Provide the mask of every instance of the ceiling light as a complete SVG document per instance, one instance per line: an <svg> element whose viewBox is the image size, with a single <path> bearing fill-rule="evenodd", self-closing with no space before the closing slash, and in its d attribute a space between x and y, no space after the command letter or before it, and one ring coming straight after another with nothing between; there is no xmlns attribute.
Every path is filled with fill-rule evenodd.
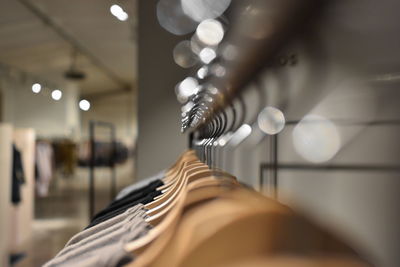
<svg viewBox="0 0 400 267"><path fill-rule="evenodd" d="M60 90L56 89L57 90L53 90L51 94L51 97L54 98L52 99L57 101L60 100L62 97L62 92Z"/></svg>
<svg viewBox="0 0 400 267"><path fill-rule="evenodd" d="M88 111L90 108L90 102L87 100L84 99L80 101L79 104L80 109L84 111Z"/></svg>
<svg viewBox="0 0 400 267"><path fill-rule="evenodd" d="M110 9L111 14L113 15L121 21L123 21L127 20L129 16L128 15L122 8L122 7L116 4L115 4L111 6Z"/></svg>
<svg viewBox="0 0 400 267"><path fill-rule="evenodd" d="M40 92L42 87L41 84L37 83L36 83L32 85L32 90L34 93L38 93Z"/></svg>
<svg viewBox="0 0 400 267"><path fill-rule="evenodd" d="M127 13L125 12L121 13L117 18L121 21L126 21L128 18L129 17Z"/></svg>
<svg viewBox="0 0 400 267"><path fill-rule="evenodd" d="M117 17L119 15L123 12L124 12L122 8L118 5L115 4L110 7L110 11L112 14L113 15Z"/></svg>

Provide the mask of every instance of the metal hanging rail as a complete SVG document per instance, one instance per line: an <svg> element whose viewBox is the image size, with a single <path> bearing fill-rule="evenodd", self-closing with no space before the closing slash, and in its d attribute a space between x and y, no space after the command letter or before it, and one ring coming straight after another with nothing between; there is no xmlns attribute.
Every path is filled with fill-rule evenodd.
<svg viewBox="0 0 400 267"><path fill-rule="evenodd" d="M196 100L198 104L196 110L192 109L183 120L182 131L198 129L209 123L213 116L232 102L232 101L246 85L255 78L262 69L276 61L276 55L289 43L290 39L295 37L320 10L325 1L306 0L302 1L280 0L247 0L234 3L233 15L241 18L233 23L228 32L228 36L218 51L219 57L213 62L224 68L225 75L219 77L215 75L209 78L206 83L202 85L202 90Z"/></svg>

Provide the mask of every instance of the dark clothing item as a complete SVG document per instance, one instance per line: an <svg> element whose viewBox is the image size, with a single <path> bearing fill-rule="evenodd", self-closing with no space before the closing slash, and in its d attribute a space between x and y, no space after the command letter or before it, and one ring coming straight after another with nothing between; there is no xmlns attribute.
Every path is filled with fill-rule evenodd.
<svg viewBox="0 0 400 267"><path fill-rule="evenodd" d="M141 188L132 192L122 199L116 200L110 203L108 207L97 213L92 219L92 221L98 218L103 216L112 211L128 205L140 199L142 199L147 196L152 192L156 191L156 188L163 185L163 183L160 179L151 183L147 186L143 188Z"/></svg>
<svg viewBox="0 0 400 267"><path fill-rule="evenodd" d="M137 190L141 188L143 188L147 186L154 181L163 179L166 175L167 170L164 170L152 176L145 179L141 180L126 187L121 190L116 197L115 200L118 200L123 198L132 192Z"/></svg>
<svg viewBox="0 0 400 267"><path fill-rule="evenodd" d="M9 265L12 266L16 265L16 264L22 260L27 256L26 253L14 253L9 256Z"/></svg>
<svg viewBox="0 0 400 267"><path fill-rule="evenodd" d="M133 191L124 197L118 200L111 202L109 206L98 213L92 218L91 223L84 229L87 229L91 227L107 220L124 212L128 209L138 204L147 204L154 200L155 197L161 194L161 192L155 189L165 184L161 180L157 180L152 182L148 185L142 188Z"/></svg>
<svg viewBox="0 0 400 267"><path fill-rule="evenodd" d="M132 202L125 206L123 206L117 209L111 210L107 213L102 216L92 220L90 224L84 229L86 229L90 228L96 225L114 217L124 212L128 209L138 204L142 204L144 205L149 203L153 201L155 197L161 194L161 191L155 191L150 193L146 196L142 198Z"/></svg>
<svg viewBox="0 0 400 267"><path fill-rule="evenodd" d="M76 143L72 142L71 140L65 139L63 140L58 140L53 142L52 145L54 153L55 165L56 168L60 170L64 174L63 177L70 176L74 174L78 159L77 154L77 147Z"/></svg>
<svg viewBox="0 0 400 267"><path fill-rule="evenodd" d="M165 184L160 180L156 180L144 187L131 192L124 197L118 200L113 200L109 205L110 208L120 207L118 206L124 205L136 200L136 199L141 198L146 196L150 193L156 191L156 189Z"/></svg>
<svg viewBox="0 0 400 267"><path fill-rule="evenodd" d="M20 151L17 149L15 145L13 145L13 151L12 180L11 201L14 205L16 205L20 203L21 199L21 185L25 183L25 179L23 167L22 163L22 159Z"/></svg>
<svg viewBox="0 0 400 267"><path fill-rule="evenodd" d="M94 144L94 166L111 166L115 164L120 164L126 162L131 154L127 146L122 143L118 141L114 143L110 142L104 142L96 141ZM84 167L90 166L91 156L91 147L90 142L86 142L81 145L78 160L78 165Z"/></svg>

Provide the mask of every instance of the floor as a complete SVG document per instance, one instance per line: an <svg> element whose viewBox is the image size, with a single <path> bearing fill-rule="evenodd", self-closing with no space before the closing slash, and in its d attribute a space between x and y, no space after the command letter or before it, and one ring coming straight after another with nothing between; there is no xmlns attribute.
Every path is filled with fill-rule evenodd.
<svg viewBox="0 0 400 267"><path fill-rule="evenodd" d="M88 201L88 188L87 184L88 176L87 170L79 170L76 175L66 178L59 177L54 179L47 197L35 199L35 219L32 228L32 240L21 249L21 252L26 253L26 257L13 266L18 267L34 267L41 266L46 262L57 254L64 246L67 241L75 234L80 231L87 225L89 220ZM95 210L99 210L110 202L109 179L109 175L108 170L100 170L97 174ZM125 175L124 179L118 176L118 189L132 182L132 175Z"/></svg>

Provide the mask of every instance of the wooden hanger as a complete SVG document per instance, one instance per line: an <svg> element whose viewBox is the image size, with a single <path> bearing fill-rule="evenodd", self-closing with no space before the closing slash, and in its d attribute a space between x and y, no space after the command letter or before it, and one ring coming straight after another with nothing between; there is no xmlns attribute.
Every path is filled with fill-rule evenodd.
<svg viewBox="0 0 400 267"><path fill-rule="evenodd" d="M174 186L182 176L182 172L185 167L189 166L189 165L194 167L199 166L205 166L204 163L203 163L196 159L195 159L187 162L183 163L178 172L174 177L170 177L169 180L168 184L164 184L164 185L157 188L156 190L158 190L162 191L162 194L156 198L154 199L157 199L163 197L163 193L164 194L173 188Z"/></svg>
<svg viewBox="0 0 400 267"><path fill-rule="evenodd" d="M168 192L163 199L159 199L157 202L158 205L154 207L151 211L155 210L159 210L161 207L165 207L167 204L172 203L173 206L173 202L175 199L187 183L187 177L197 173L200 172L207 171L209 170L207 166L206 166L202 163L200 166L196 164L197 165L193 165L185 166L182 173L171 191Z"/></svg>
<svg viewBox="0 0 400 267"><path fill-rule="evenodd" d="M196 267L204 266L205 262L210 266L230 266L228 262L234 258L248 258L279 254L304 255L322 255L340 257L348 257L360 263L364 262L353 249L332 233L312 223L305 217L295 213L287 207L272 200L254 193L250 195L243 190L244 194L230 193L226 195L237 203L243 204L247 203L249 207L233 219L233 215L229 216L230 221L223 217L224 224L218 225L217 218L210 216L211 211L210 207L204 207L207 212L207 218L200 210L191 220L201 227L200 234L191 237L190 242L181 245L185 251L180 253L181 257L179 267L189 266ZM184 237L190 236L190 231L198 232L196 226L186 229L184 225L179 224L179 230ZM208 235L204 225L211 225ZM175 235L173 241L179 240L179 236ZM219 251L224 253L215 253Z"/></svg>
<svg viewBox="0 0 400 267"><path fill-rule="evenodd" d="M231 190L237 187L241 186L237 181L237 180L230 177L228 178L225 177L221 178L210 177L206 177L192 182L189 186L190 188L185 200L184 206L186 207L196 203L210 199L220 195L228 190Z"/></svg>
<svg viewBox="0 0 400 267"><path fill-rule="evenodd" d="M180 155L178 159L166 172L165 176L163 180L164 183L168 183L170 177L174 177L178 171L178 170L183 163L189 161L193 159L198 159L194 150L187 150Z"/></svg>
<svg viewBox="0 0 400 267"><path fill-rule="evenodd" d="M211 170L207 168L196 170L197 169L191 170L189 165L189 171L185 172L177 188L172 193L172 194L165 203L161 204L163 208L158 212L145 220L153 225L159 223L160 219L171 209L172 209L177 201L176 199L182 196L182 191L185 190L186 185L191 183L196 180L208 177L216 177L214 176L226 177L236 179L235 177L219 170Z"/></svg>
<svg viewBox="0 0 400 267"><path fill-rule="evenodd" d="M162 191L164 192L169 189L180 179L182 174L182 170L184 167L188 167L189 165L194 167L195 166L201 166L208 167L198 159L193 159L184 163L179 170L175 175L175 176L170 178L168 184L166 184L162 187Z"/></svg>
<svg viewBox="0 0 400 267"><path fill-rule="evenodd" d="M157 267L165 266L176 267L182 267L189 266L193 267L208 266L229 266L229 260L249 258L282 253L302 255L302 253L308 253L343 256L348 256L361 264L361 259L348 247L343 243L329 234L308 223L305 219L297 215L285 206L265 198L253 197L244 190L236 190L232 193L220 193L218 200L197 206L186 211L187 207L195 203L201 202L201 197L193 202L189 200L193 192L188 194L185 203L186 208L183 217L178 221L179 226L165 231L171 237L166 246L153 258L148 260L146 266ZM213 188L206 188L203 194L210 194Z"/></svg>
<svg viewBox="0 0 400 267"><path fill-rule="evenodd" d="M275 256L267 255L257 256L245 258L235 258L226 261L221 264L216 264L210 263L206 261L206 256L204 257L205 261L200 262L201 266L207 265L209 267L227 267L225 266L234 267L293 267L291 266L300 267L321 267L319 266L328 267L366 267L371 265L361 260L352 257L337 255L309 255L305 256L299 255L287 255L283 254L281 255L273 255Z"/></svg>
<svg viewBox="0 0 400 267"><path fill-rule="evenodd" d="M231 191L233 187L237 189L241 187L237 182L230 183L230 190L220 186L214 186L199 188L188 193L185 203L185 211L183 216L179 221L179 226L165 231L173 231L173 238L169 241L167 246L152 260L152 264L145 266L176 266L183 256L188 253L186 247L191 248L193 242L202 242L202 234L198 234L197 229L202 233L206 229L203 227L211 228L204 233L210 234L215 229L221 228L228 223L239 219L246 213L252 210L246 202L241 202L231 198L224 197L228 191ZM214 198L218 196L217 200L209 202L205 202L205 200ZM210 221L214 221L217 225L208 226ZM198 229L198 224L203 226ZM193 205L197 203L203 203L199 205ZM228 179L223 181L229 182ZM203 182L202 178L199 182ZM196 227L194 229L191 225ZM214 179L218 181L220 179Z"/></svg>
<svg viewBox="0 0 400 267"><path fill-rule="evenodd" d="M187 150L187 151L183 153L177 162L167 171L163 180L164 184L166 184L170 183L170 180L174 178L179 172L185 162L195 161L194 160L200 161L197 156L195 151L193 150Z"/></svg>
<svg viewBox="0 0 400 267"><path fill-rule="evenodd" d="M184 201L186 197L187 192L193 185L187 183L188 179L191 183L192 182L197 179L211 177L215 179L214 173L222 177L217 179L219 180L227 174L223 172L213 172L209 170L207 171L202 171L194 173L190 176L186 177L187 179L182 180L181 187L177 192L176 196L171 204L165 209L160 213L148 219L148 221L158 225L150 231L149 234L142 238L142 240L133 242L128 245L127 248L128 251L132 251L138 249L154 240L155 237L162 233L166 226L163 225L169 225L169 217L174 217L174 214L181 209L183 204L185 204L181 202ZM226 178L231 179L237 179L230 175ZM161 221L161 220L165 214L167 218ZM172 209L173 206L176 209ZM185 187L185 189L182 188Z"/></svg>
<svg viewBox="0 0 400 267"><path fill-rule="evenodd" d="M279 250L283 251L297 247L302 251L305 246L307 252L310 248L321 247L325 252L329 251L340 254L347 255L356 258L353 252L340 242L335 241L332 237L321 232L315 231L312 225L305 232L303 227L298 228L299 220L290 209L276 202L263 197L256 193L248 190L240 190L234 194L226 194L226 185L238 184L237 182L231 183L229 178L217 179L213 177L205 177L191 182L185 187L183 197L178 197L176 205L152 231L158 228L159 233L153 232L151 240L142 240L142 245L135 250L137 258L130 266L166 266L173 267L177 265L169 265L169 261L162 261L163 254L166 258L175 256L165 251L166 246L171 246L178 238L174 229L180 229L182 233L188 231L187 233L195 233L196 228L185 228L181 225L176 228L180 220L180 213L197 203L223 195L224 200L233 203L221 208L225 204L214 207L213 216L210 208L202 206L205 212L201 211L191 220L202 225L215 225L217 217L224 219L218 225L218 229L211 229L208 234L203 234L194 238L190 238L182 244L174 244L188 249L178 253L178 260L172 261L180 267L192 266L194 267L207 265L211 266L227 266L226 257L229 261L236 256L241 255L245 257L256 257ZM221 259L212 258L222 250L221 245L229 252ZM300 241L285 243L287 239L297 237ZM306 242L307 246L296 244L296 242ZM244 247L236 241L242 239ZM128 244L126 249L135 248L135 244L129 248ZM227 211L231 215L223 217ZM237 239L231 239L234 235Z"/></svg>
<svg viewBox="0 0 400 267"><path fill-rule="evenodd" d="M164 202L169 198L171 194L170 194L168 189L173 189L180 184L183 180L185 173L188 169L193 168L199 167L208 168L203 163L195 161L188 161L190 162L185 162L179 172L174 179L172 184L171 184L169 188L165 188L164 190L166 190L160 197L145 205L145 208L150 210L155 208L160 205Z"/></svg>
<svg viewBox="0 0 400 267"><path fill-rule="evenodd" d="M166 192L163 196L163 198L160 198L153 202L157 202L157 206L149 210L148 209L147 215L151 216L155 215L161 211L168 205L172 202L178 193L178 191L182 189L184 185L184 177L186 176L190 176L193 174L203 171L209 171L208 167L200 165L194 166L193 165L186 167L189 169L182 176L182 180L178 181L172 189Z"/></svg>
<svg viewBox="0 0 400 267"><path fill-rule="evenodd" d="M214 198L236 186L240 186L235 179L230 178L224 178L206 177L195 181L187 185L187 190L183 191L183 195L177 199L178 201L175 206L162 221L145 236L143 238L127 244L125 247L126 250L131 252L135 251L135 255L140 254L133 263L127 266L147 266L148 263L158 255L169 241L174 228L185 205L190 205L197 201L203 201ZM186 197L190 194L191 198L187 203L186 201Z"/></svg>
<svg viewBox="0 0 400 267"><path fill-rule="evenodd" d="M172 194L176 192L176 190L178 190L182 188L183 187L179 186L184 180L187 176L189 178L188 182L190 183L190 182L203 177L206 176L214 176L229 177L235 179L237 179L236 178L228 173L221 171L223 170L216 169L210 170L207 165L203 163L199 163L199 165L195 165L195 164L188 166L187 167L187 172L182 174L182 176L180 176L179 180L176 185L175 183L174 191L171 192ZM171 194L167 196L164 196L170 201L172 201L168 198L170 198ZM204 166L201 169L200 166ZM152 205L153 209L154 205Z"/></svg>
<svg viewBox="0 0 400 267"><path fill-rule="evenodd" d="M355 252L340 240L318 227L309 225L307 227L308 222L294 214L286 214L278 212L259 211L252 214L248 214L232 221L216 230L210 233L210 235L199 242L192 242L198 238L193 237L190 245L179 261L179 265L167 265L173 267L182 267L186 266L197 267L204 266L205 262L209 266L231 266L230 263L233 258L240 259L248 259L260 257L267 255L272 258L278 255L296 255L305 257L314 256L324 256L337 258L344 257L355 260L359 263L364 262L364 266L369 266ZM214 225L217 223L213 219L209 224ZM177 240L178 236L174 236L173 240ZM179 229L183 226L179 225Z"/></svg>

